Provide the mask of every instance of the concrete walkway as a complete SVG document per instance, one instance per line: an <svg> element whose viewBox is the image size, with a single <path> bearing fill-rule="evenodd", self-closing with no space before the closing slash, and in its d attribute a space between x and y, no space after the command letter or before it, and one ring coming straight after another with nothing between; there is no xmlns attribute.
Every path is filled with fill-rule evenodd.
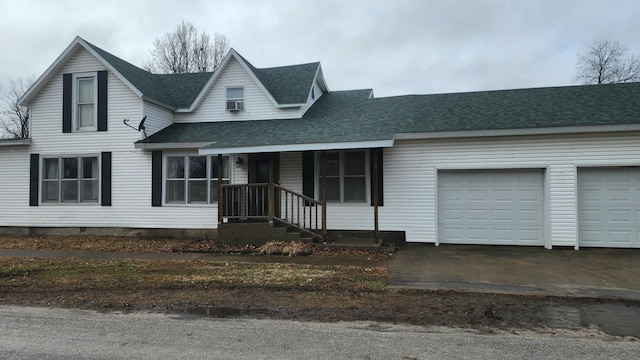
<svg viewBox="0 0 640 360"><path fill-rule="evenodd" d="M578 251L571 249L548 249L533 247L457 245L408 244L400 248L389 262L389 280L391 286L436 289L524 294L598 297L640 300L640 249L582 249Z"/></svg>

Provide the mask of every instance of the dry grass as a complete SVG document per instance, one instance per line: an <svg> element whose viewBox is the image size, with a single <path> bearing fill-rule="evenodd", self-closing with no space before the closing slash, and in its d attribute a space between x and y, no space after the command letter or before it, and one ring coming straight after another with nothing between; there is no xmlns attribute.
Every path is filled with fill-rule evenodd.
<svg viewBox="0 0 640 360"><path fill-rule="evenodd" d="M313 254L314 257L372 261L384 261L388 259L391 253L385 251L372 249L330 249L301 242L271 242L261 247L251 246L228 246L217 244L215 239L145 239L134 237L97 236L84 236L0 236L0 249L66 250L80 250L126 252L164 253L171 252L204 252L230 254L247 253L268 255L305 256Z"/></svg>
<svg viewBox="0 0 640 360"><path fill-rule="evenodd" d="M310 255L313 251L313 245L304 243L300 241L282 242L284 241L270 241L265 244L261 246L257 249L260 254L267 255L273 255L296 256L303 256Z"/></svg>
<svg viewBox="0 0 640 360"><path fill-rule="evenodd" d="M325 266L294 264L269 263L199 261L176 261L101 259L62 259L4 258L0 257L0 288L18 286L23 289L33 286L48 286L53 290L60 285L82 287L116 287L122 290L133 290L140 284L153 288L164 288L189 284L201 284L213 286L238 287L266 287L320 289L329 287L337 289L380 290L386 287L386 267L363 268L350 266Z"/></svg>
<svg viewBox="0 0 640 360"><path fill-rule="evenodd" d="M35 249L58 250L84 250L107 251L136 252L170 252L176 249L195 242L211 242L204 240L197 241L191 240L171 239L155 240L143 239L132 237L92 236L26 236L22 237L16 236L0 236L0 248L9 249Z"/></svg>
<svg viewBox="0 0 640 360"><path fill-rule="evenodd" d="M578 301L535 297L394 289L386 288L387 271L385 266L369 267L202 261L111 260L6 258L0 257L0 304L31 306L44 306L122 311L141 310L197 313L198 309L204 309L215 316L243 316L324 321L351 320L397 322L424 325L442 325L486 328L541 327L540 309L555 301ZM485 315L488 308L500 315L500 320Z"/></svg>
<svg viewBox="0 0 640 360"><path fill-rule="evenodd" d="M562 298L398 289L387 287L387 270L385 261L359 261L360 266L322 265L258 262L228 261L126 260L118 259L57 259L9 258L0 256L0 304L128 311L132 310L186 312L203 309L219 316L244 316L323 321L355 320L470 327L491 331L496 328L505 329L544 328L543 309L549 305L578 306L599 301L594 299ZM184 242L110 238L0 238L0 248L42 248L134 251L169 251L176 246L184 246ZM342 249L339 253L341 258L371 254ZM629 306L639 307L638 302L627 302Z"/></svg>

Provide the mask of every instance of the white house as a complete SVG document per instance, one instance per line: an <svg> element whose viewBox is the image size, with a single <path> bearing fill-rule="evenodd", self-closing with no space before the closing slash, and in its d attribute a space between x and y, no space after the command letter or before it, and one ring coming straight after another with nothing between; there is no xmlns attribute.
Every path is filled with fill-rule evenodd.
<svg viewBox="0 0 640 360"><path fill-rule="evenodd" d="M224 224L241 224L249 219L283 223L320 236L324 230L375 230L404 233L407 242L586 247L640 247L640 83L374 98L372 90L329 91L319 63L258 69L232 49L216 72L172 75L150 74L77 37L20 100L31 110L31 139L0 141L0 231L37 233L42 229L74 229L106 233L140 229L213 230Z"/></svg>

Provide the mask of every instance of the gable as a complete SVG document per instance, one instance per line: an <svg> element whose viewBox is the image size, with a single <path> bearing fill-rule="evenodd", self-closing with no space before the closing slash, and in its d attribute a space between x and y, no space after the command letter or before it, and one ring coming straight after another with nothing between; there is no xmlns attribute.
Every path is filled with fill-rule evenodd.
<svg viewBox="0 0 640 360"><path fill-rule="evenodd" d="M278 108L260 84L235 57L230 57L220 70L211 86L203 97L198 107L191 113L176 113L176 122L204 122L260 120L278 118L300 118L300 108ZM227 87L243 87L245 96L244 111L234 113L226 111L226 91Z"/></svg>
<svg viewBox="0 0 640 360"><path fill-rule="evenodd" d="M20 100L21 104L27 105L53 78L59 71L69 63L76 64L92 57L94 68L100 67L101 69L108 70L124 83L139 97L169 109L173 110L190 107L211 77L213 73L167 74L152 74L113 55L76 36L75 39L24 95Z"/></svg>

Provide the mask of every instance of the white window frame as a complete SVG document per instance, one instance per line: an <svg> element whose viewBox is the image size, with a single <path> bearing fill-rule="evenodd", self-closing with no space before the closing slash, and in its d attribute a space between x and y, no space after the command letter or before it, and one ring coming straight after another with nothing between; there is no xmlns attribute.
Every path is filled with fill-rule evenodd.
<svg viewBox="0 0 640 360"><path fill-rule="evenodd" d="M339 176L340 188L340 201L328 200L327 203L332 204L355 205L368 205L370 202L370 190L371 186L370 181L370 151L368 150L356 149L358 150L327 151L327 153L339 153L340 162ZM344 181L345 177L349 177L349 175L345 175L344 167L345 165L344 154L350 152L364 152L365 170L364 178L365 176L365 199L362 201L345 201L344 191L345 193ZM322 199L322 191L321 157L319 152L316 152L314 164L315 166L314 172L316 175L314 181L315 199L320 200Z"/></svg>
<svg viewBox="0 0 640 360"><path fill-rule="evenodd" d="M39 203L43 205L100 205L101 199L101 173L102 169L101 164L101 156L98 154L83 154L80 155L43 156L40 161L39 198ZM66 181L74 181L78 182L76 191L77 195L76 201L64 201L62 195L62 184ZM63 179L63 159L76 159L77 163L77 173L76 178L70 179ZM95 181L97 184L97 193L96 200L86 200L82 198L84 181ZM83 178L83 158L96 158L96 176L91 178ZM57 179L45 179L45 161L52 159L57 160L58 168ZM49 200L45 200L45 183L57 183L57 193L58 197L56 201Z"/></svg>
<svg viewBox="0 0 640 360"><path fill-rule="evenodd" d="M212 200L211 185L213 181L219 180L212 175L212 159L217 157L217 155L200 155L196 153L168 153L163 155L163 204L171 206L192 206L217 204L218 202ZM206 178L190 178L189 169L190 164L189 157L206 157ZM206 186L207 192L206 197L206 201L190 201L189 196L189 184L194 181L206 181ZM184 178L168 178L168 158L179 157L183 158L184 164ZM180 201L168 201L168 188L167 181L182 181L184 188L184 198ZM223 177L222 181L228 183L232 183L233 169L232 157L229 155L223 155L223 162L226 157L228 164L228 177Z"/></svg>
<svg viewBox="0 0 640 360"><path fill-rule="evenodd" d="M73 101L72 114L72 127L75 132L91 131L97 131L98 103L98 85L97 72L82 72L82 73L73 73L72 97ZM79 105L78 101L79 91L79 81L85 79L93 79L93 125L91 126L80 127L80 123L78 117L78 109Z"/></svg>
<svg viewBox="0 0 640 360"><path fill-rule="evenodd" d="M227 86L225 90L225 96L226 100L225 103L225 108L226 112L235 112L231 110L229 110L229 105L228 107L229 102L233 101L241 105L237 111L244 111L245 109L246 90L244 86ZM229 97L229 90L233 90L231 89L241 89L242 91L242 97Z"/></svg>

